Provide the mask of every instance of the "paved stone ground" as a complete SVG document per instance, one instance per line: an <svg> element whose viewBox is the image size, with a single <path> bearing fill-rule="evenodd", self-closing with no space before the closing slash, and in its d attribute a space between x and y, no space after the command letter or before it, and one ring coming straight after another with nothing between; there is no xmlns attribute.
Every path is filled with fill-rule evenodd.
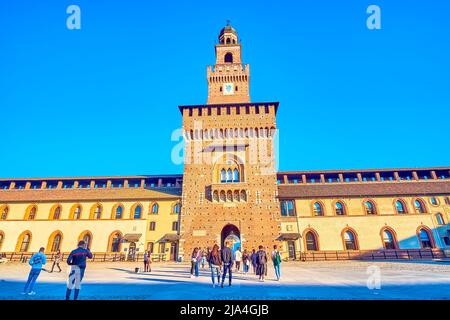
<svg viewBox="0 0 450 320"><path fill-rule="evenodd" d="M141 264L124 262L118 263L89 263L79 298L92 300L103 299L200 299L204 300L251 299L403 299L450 299L450 262L438 261L369 261L338 261L336 262L288 262L282 264L282 282L274 281L274 273L270 265L267 281L261 284L253 274L235 273L233 287L212 288L210 274L207 269L201 270L199 278L190 279L189 265L172 263L166 264L153 264L151 273L134 273L134 267ZM37 295L32 297L21 295L29 269L28 264L9 263L0 265L0 299L64 299L67 272L67 265L62 265L63 272L59 273L42 272L35 288ZM381 288L371 290L367 288L368 270L372 266L378 267L381 275Z"/></svg>

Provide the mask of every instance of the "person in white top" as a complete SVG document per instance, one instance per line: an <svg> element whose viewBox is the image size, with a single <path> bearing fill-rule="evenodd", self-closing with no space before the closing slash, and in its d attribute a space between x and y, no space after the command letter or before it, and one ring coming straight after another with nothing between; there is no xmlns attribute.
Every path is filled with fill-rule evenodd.
<svg viewBox="0 0 450 320"><path fill-rule="evenodd" d="M238 272L240 271L240 267L242 259L242 254L239 248L237 248L236 252L235 250L234 258L236 265L236 271Z"/></svg>

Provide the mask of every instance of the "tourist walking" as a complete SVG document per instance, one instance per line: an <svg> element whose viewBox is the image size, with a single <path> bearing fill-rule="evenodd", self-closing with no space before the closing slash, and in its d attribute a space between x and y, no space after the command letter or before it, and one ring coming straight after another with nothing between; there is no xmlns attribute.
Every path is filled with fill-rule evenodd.
<svg viewBox="0 0 450 320"><path fill-rule="evenodd" d="M242 251L241 253L240 248L237 248L237 249L234 254L234 258L236 265L236 271L239 272L240 272L241 263L242 259Z"/></svg>
<svg viewBox="0 0 450 320"><path fill-rule="evenodd" d="M199 250L196 246L193 251L191 257L191 278L198 277L199 275Z"/></svg>
<svg viewBox="0 0 450 320"><path fill-rule="evenodd" d="M70 299L72 289L74 289L74 300L78 299L80 288L81 290L81 283L83 279L86 267L86 262L87 258L91 259L93 257L91 251L86 246L86 242L82 240L78 242L78 247L70 253L67 259L67 263L70 267L70 271L67 284L66 296L66 300Z"/></svg>
<svg viewBox="0 0 450 320"><path fill-rule="evenodd" d="M243 270L245 274L248 273L249 269L250 262L250 258L248 254L246 249L244 249L242 256L242 258Z"/></svg>
<svg viewBox="0 0 450 320"><path fill-rule="evenodd" d="M145 251L143 259L144 259L144 272L148 272L149 268L149 256L148 251Z"/></svg>
<svg viewBox="0 0 450 320"><path fill-rule="evenodd" d="M252 265L253 271L253 272L256 276L257 270L257 255L255 249L252 249L252 254L250 256L250 261Z"/></svg>
<svg viewBox="0 0 450 320"><path fill-rule="evenodd" d="M221 251L221 255L223 266L223 272L221 286L223 289L224 282L228 271L229 279L229 286L231 286L232 282L232 264L233 266L232 252L230 248L230 242L226 241L228 242L225 242L225 246Z"/></svg>
<svg viewBox="0 0 450 320"><path fill-rule="evenodd" d="M272 261L274 266L276 278L277 278L277 281L279 281L281 277L280 265L282 260L281 261L281 257L280 253L277 248L277 244L273 246L274 249L271 254Z"/></svg>
<svg viewBox="0 0 450 320"><path fill-rule="evenodd" d="M53 258L53 262L52 267L50 273L52 273L56 264L57 268L58 267L60 273L62 270L60 266L61 258L61 253L59 249L54 256Z"/></svg>
<svg viewBox="0 0 450 320"><path fill-rule="evenodd" d="M259 276L259 280L263 282L264 282L265 275L267 274L267 260L268 262L267 254L262 245L260 245L257 254L257 273Z"/></svg>
<svg viewBox="0 0 450 320"><path fill-rule="evenodd" d="M201 253L201 265L203 270L205 267L206 262L207 258L207 254L205 250L202 250Z"/></svg>
<svg viewBox="0 0 450 320"><path fill-rule="evenodd" d="M39 251L32 256L29 261L29 265L31 266L31 269L26 283L22 294L34 295L36 294L33 290L36 282L41 272L42 268L42 266L46 264L46 256L44 253L45 248L41 247Z"/></svg>
<svg viewBox="0 0 450 320"><path fill-rule="evenodd" d="M211 249L209 246L207 249L206 255L206 259L208 263L208 267L210 268L211 267L210 260Z"/></svg>
<svg viewBox="0 0 450 320"><path fill-rule="evenodd" d="M217 278L217 284L220 284L220 271L222 264L221 254L220 254L218 245L216 243L213 247L213 248L208 257L208 262L210 266L212 282L214 287L216 286L215 281L216 276Z"/></svg>

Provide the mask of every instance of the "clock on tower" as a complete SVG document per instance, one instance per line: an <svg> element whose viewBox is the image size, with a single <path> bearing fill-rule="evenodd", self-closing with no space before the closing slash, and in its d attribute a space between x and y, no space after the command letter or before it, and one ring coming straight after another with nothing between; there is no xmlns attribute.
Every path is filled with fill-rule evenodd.
<svg viewBox="0 0 450 320"><path fill-rule="evenodd" d="M233 95L234 93L234 84L232 83L224 83L223 86L223 95Z"/></svg>

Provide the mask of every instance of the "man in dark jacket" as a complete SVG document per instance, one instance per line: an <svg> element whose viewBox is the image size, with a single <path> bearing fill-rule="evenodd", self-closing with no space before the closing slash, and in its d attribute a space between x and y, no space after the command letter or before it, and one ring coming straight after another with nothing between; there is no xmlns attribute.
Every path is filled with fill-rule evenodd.
<svg viewBox="0 0 450 320"><path fill-rule="evenodd" d="M223 289L223 287L227 272L228 270L229 276L229 286L231 286L232 278L232 267L233 263L232 256L232 252L230 248L230 242L226 241L228 242L225 242L225 246L221 251L221 255L223 266L223 273L221 286Z"/></svg>
<svg viewBox="0 0 450 320"><path fill-rule="evenodd" d="M86 266L86 258L92 258L92 254L89 249L90 248L85 248L86 246L85 242L82 240L79 241L77 249L73 250L70 254L67 259L67 264L71 266L71 268L67 285L66 300L70 300L71 290L75 286L74 301L78 299L79 292L82 279L83 279Z"/></svg>
<svg viewBox="0 0 450 320"><path fill-rule="evenodd" d="M263 282L264 282L264 278L266 274L267 270L267 263L268 259L267 254L262 245L259 246L259 250L257 253L257 265L258 265L257 269L257 273L259 276L259 280Z"/></svg>

